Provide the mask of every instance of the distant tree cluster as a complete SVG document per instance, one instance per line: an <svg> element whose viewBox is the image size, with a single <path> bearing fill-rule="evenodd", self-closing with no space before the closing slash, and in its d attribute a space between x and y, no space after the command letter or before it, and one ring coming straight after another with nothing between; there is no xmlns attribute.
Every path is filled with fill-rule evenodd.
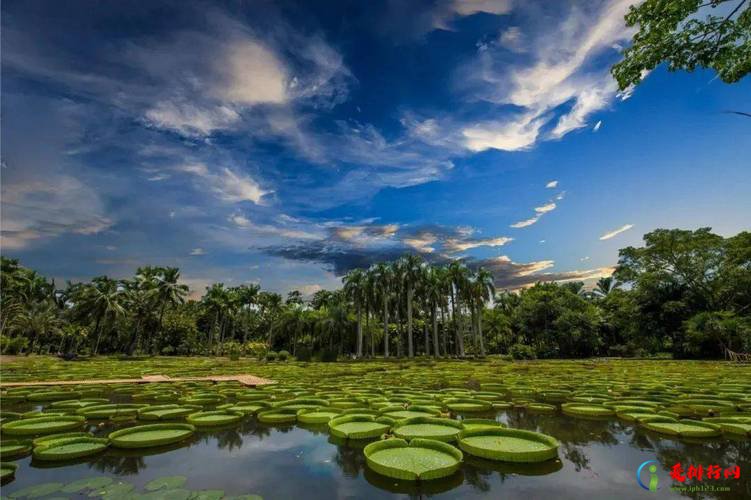
<svg viewBox="0 0 751 500"><path fill-rule="evenodd" d="M179 269L167 267L141 267L133 278L117 280L101 275L88 283L68 283L63 289L12 259L2 258L0 341L5 354L219 355L334 360L341 356L355 357L476 356L503 354L517 359L607 356L643 356L668 353L675 357L719 358L728 351L751 352L751 232L724 238L704 228L693 231L659 229L644 236L645 246L622 248L614 276L601 279L591 291L580 282L540 283L519 291L495 290L492 274L482 268L472 270L459 261L440 266L429 264L416 255L348 272L339 291L320 290L306 301L299 291L291 291L286 298L252 284L229 288L220 283L209 286L200 301L186 300L188 289L179 282Z"/></svg>

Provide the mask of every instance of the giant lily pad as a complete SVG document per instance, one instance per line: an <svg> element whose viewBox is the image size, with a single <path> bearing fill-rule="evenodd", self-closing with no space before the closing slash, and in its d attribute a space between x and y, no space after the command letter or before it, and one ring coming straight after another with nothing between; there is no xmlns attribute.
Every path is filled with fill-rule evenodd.
<svg viewBox="0 0 751 500"><path fill-rule="evenodd" d="M490 419L472 418L460 420L465 430L486 429L492 429L501 427L505 427L505 425L495 420Z"/></svg>
<svg viewBox="0 0 751 500"><path fill-rule="evenodd" d="M568 415L582 417L606 417L615 415L615 411L611 408L609 408L600 404L592 403L572 402L574 403L564 403L562 406L563 413Z"/></svg>
<svg viewBox="0 0 751 500"><path fill-rule="evenodd" d="M446 443L434 440L418 438L413 439L409 443L402 439L396 438L374 442L365 447L364 452L368 467L381 475L402 480L431 480L449 476L455 473L460 466L463 459L461 451Z"/></svg>
<svg viewBox="0 0 751 500"><path fill-rule="evenodd" d="M297 419L297 414L298 410L294 408L280 407L257 412L257 417L259 422L273 424L294 423Z"/></svg>
<svg viewBox="0 0 751 500"><path fill-rule="evenodd" d="M32 447L28 442L17 440L3 440L0 444L0 458L5 459L10 459L19 458L24 456L31 452Z"/></svg>
<svg viewBox="0 0 751 500"><path fill-rule="evenodd" d="M138 410L138 418L142 420L165 420L182 418L200 409L200 407L194 406L181 406L174 404L148 406Z"/></svg>
<svg viewBox="0 0 751 500"><path fill-rule="evenodd" d="M328 422L333 418L341 416L341 410L334 408L326 407L328 408L306 409L302 409L297 412L297 420L302 423L309 424L323 424Z"/></svg>
<svg viewBox="0 0 751 500"><path fill-rule="evenodd" d="M18 465L14 463L4 462L0 462L0 480L3 481L9 480L14 477L16 471L18 467Z"/></svg>
<svg viewBox="0 0 751 500"><path fill-rule="evenodd" d="M91 419L106 419L124 416L129 417L133 417L137 415L138 410L146 406L143 404L103 404L99 405L87 406L78 410L77 413Z"/></svg>
<svg viewBox="0 0 751 500"><path fill-rule="evenodd" d="M394 435L400 438L408 440L415 438L424 438L447 442L455 441L457 437L464 427L461 422L455 420L443 418L423 417L415 417L397 422L392 431Z"/></svg>
<svg viewBox="0 0 751 500"><path fill-rule="evenodd" d="M705 418L704 421L721 426L722 432L743 436L751 437L751 417L747 416L745 417L739 416L737 417L719 417Z"/></svg>
<svg viewBox="0 0 751 500"><path fill-rule="evenodd" d="M378 437L389 430L391 426L389 420L366 415L344 415L331 419L328 424L331 434L341 438L356 439L368 439Z"/></svg>
<svg viewBox="0 0 751 500"><path fill-rule="evenodd" d="M714 437L720 435L722 431L720 426L713 423L695 420L679 420L668 417L660 416L644 419L640 423L649 430L663 434L674 436L689 437Z"/></svg>
<svg viewBox="0 0 751 500"><path fill-rule="evenodd" d="M226 410L217 410L215 411L207 411L192 413L187 417L187 421L191 424L204 427L215 427L232 424L239 422L243 417L243 413Z"/></svg>
<svg viewBox="0 0 751 500"><path fill-rule="evenodd" d="M105 438L81 437L73 437L65 439L58 439L34 448L33 455L35 459L47 461L59 461L70 460L99 453L107 448L109 444L109 440Z"/></svg>
<svg viewBox="0 0 751 500"><path fill-rule="evenodd" d="M15 436L27 436L45 434L57 433L75 429L82 427L85 423L85 418L81 416L46 416L15 420L2 425L1 429L4 434Z"/></svg>
<svg viewBox="0 0 751 500"><path fill-rule="evenodd" d="M559 444L555 438L544 434L524 430L504 428L494 429L476 429L463 431L459 439L459 447L469 454L492 460L515 462L540 462L556 457Z"/></svg>
<svg viewBox="0 0 751 500"><path fill-rule="evenodd" d="M458 413L486 412L493 408L493 403L482 399L462 398L450 398L445 401L446 406L452 411Z"/></svg>
<svg viewBox="0 0 751 500"><path fill-rule="evenodd" d="M195 432L195 426L188 424L176 424L155 424L131 427L110 433L109 438L113 446L121 448L140 448L162 446L179 442L188 438Z"/></svg>

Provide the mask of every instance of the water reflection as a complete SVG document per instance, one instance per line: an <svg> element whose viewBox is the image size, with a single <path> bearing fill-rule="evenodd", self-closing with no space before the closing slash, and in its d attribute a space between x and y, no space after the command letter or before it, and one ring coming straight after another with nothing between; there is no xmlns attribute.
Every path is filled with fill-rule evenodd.
<svg viewBox="0 0 751 500"><path fill-rule="evenodd" d="M45 463L26 458L18 461L16 480L3 486L4 496L29 485L53 481L68 482L98 473L129 478L138 488L156 477L168 475L186 475L191 489L223 489L228 494L257 493L268 499L284 498L326 499L331 497L382 498L405 495L419 497L428 495L449 498L469 498L496 497L528 499L548 496L558 498L604 497L617 499L638 497L642 493L633 478L638 465L645 460L656 460L660 463L661 497L718 498L751 498L751 441L728 438L708 440L674 440L613 419L581 419L559 414L531 414L517 408L490 415L512 427L539 431L556 437L562 445L557 459L538 464L509 464L465 456L465 463L457 474L439 481L418 482L396 481L381 476L367 468L362 449L373 440L361 441L343 440L330 435L326 424L268 425L247 417L238 425L200 430L189 440L165 447L134 450L110 449L99 455L66 463ZM678 462L686 465L740 465L742 472L741 479L717 481L712 484L732 487L730 492L681 493L670 490L669 469ZM101 422L91 427L96 435L105 435L125 424Z"/></svg>

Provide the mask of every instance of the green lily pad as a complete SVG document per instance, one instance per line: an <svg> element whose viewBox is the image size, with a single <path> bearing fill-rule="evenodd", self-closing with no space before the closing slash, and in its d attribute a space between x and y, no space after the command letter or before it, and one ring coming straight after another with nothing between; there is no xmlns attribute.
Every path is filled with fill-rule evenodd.
<svg viewBox="0 0 751 500"><path fill-rule="evenodd" d="M415 438L419 438L432 439L447 442L455 441L463 428L462 423L458 421L444 418L422 417L415 417L397 422L392 431L394 435L400 438L408 440Z"/></svg>
<svg viewBox="0 0 751 500"><path fill-rule="evenodd" d="M166 405L158 405L145 407L138 410L138 418L144 420L165 420L182 418L195 412L201 408L194 406L182 406L174 404L168 404Z"/></svg>
<svg viewBox="0 0 751 500"><path fill-rule="evenodd" d="M580 403L574 402L576 403L564 403L562 406L563 413L568 415L586 417L606 417L615 415L615 411L612 409L600 404Z"/></svg>
<svg viewBox="0 0 751 500"><path fill-rule="evenodd" d="M104 476L92 476L94 477L84 478L69 483L63 487L60 491L64 493L76 493L88 489L92 489L92 490L104 488L113 482L112 478Z"/></svg>
<svg viewBox="0 0 751 500"><path fill-rule="evenodd" d="M9 498L27 498L32 499L47 496L60 491L63 486L63 483L57 482L49 482L51 483L46 483L30 486L9 494Z"/></svg>
<svg viewBox="0 0 751 500"><path fill-rule="evenodd" d="M167 490L179 488L185 484L187 480L186 476L176 475L174 476L165 476L154 479L145 484L145 489L148 491L155 491L165 489Z"/></svg>
<svg viewBox="0 0 751 500"><path fill-rule="evenodd" d="M52 442L57 440L78 437L94 437L91 433L85 432L72 432L68 433L64 433L52 434L39 437L34 439L32 443L34 447L50 444Z"/></svg>
<svg viewBox="0 0 751 500"><path fill-rule="evenodd" d="M264 423L276 424L287 423L294 423L297 419L297 410L293 408L273 408L263 411L259 411L257 415L258 421Z"/></svg>
<svg viewBox="0 0 751 500"><path fill-rule="evenodd" d="M17 440L3 440L0 444L0 458L7 459L19 458L24 456L31 452L32 447L28 442Z"/></svg>
<svg viewBox="0 0 751 500"><path fill-rule="evenodd" d="M224 490L202 490L200 491L194 492L190 498L192 500L220 500L224 498Z"/></svg>
<svg viewBox="0 0 751 500"><path fill-rule="evenodd" d="M365 415L345 415L330 420L328 424L331 434L340 438L355 439L368 439L378 437L389 430L391 425L382 420L380 421L373 416Z"/></svg>
<svg viewBox="0 0 751 500"><path fill-rule="evenodd" d="M97 497L109 500L114 500L126 497L135 488L133 484L121 481L117 481L91 491L88 496L91 497Z"/></svg>
<svg viewBox="0 0 751 500"><path fill-rule="evenodd" d="M495 420L490 419L472 418L460 420L465 430L486 429L492 429L501 427L505 427L505 425Z"/></svg>
<svg viewBox="0 0 751 500"><path fill-rule="evenodd" d="M82 427L85 423L85 418L80 416L48 416L44 417L26 418L5 423L1 428L4 434L15 436L27 436L45 434L57 433L75 429Z"/></svg>
<svg viewBox="0 0 751 500"><path fill-rule="evenodd" d="M543 434L524 430L504 428L484 429L464 430L459 439L459 447L468 454L492 460L515 462L539 462L551 459L556 457L559 444L553 437Z"/></svg>
<svg viewBox="0 0 751 500"><path fill-rule="evenodd" d="M302 409L297 412L297 420L302 423L313 424L321 424L329 422L333 418L341 416L341 410L337 410L336 408L321 408L317 409Z"/></svg>
<svg viewBox="0 0 751 500"><path fill-rule="evenodd" d="M678 420L667 417L654 417L647 419L643 419L640 423L648 429L659 433L673 436L690 437L712 437L719 436L722 431L720 426L712 423L694 420Z"/></svg>
<svg viewBox="0 0 751 500"><path fill-rule="evenodd" d="M18 467L18 465L14 463L6 462L0 462L0 480L4 481L9 479L13 477Z"/></svg>
<svg viewBox="0 0 751 500"><path fill-rule="evenodd" d="M188 438L195 432L195 426L188 424L155 424L132 427L115 431L109 434L109 438L113 446L121 448L140 448L160 446L179 442Z"/></svg>
<svg viewBox="0 0 751 500"><path fill-rule="evenodd" d="M105 450L109 445L109 440L105 438L83 437L72 437L54 440L34 448L33 455L35 459L47 461L64 461L87 456L95 454Z"/></svg>
<svg viewBox="0 0 751 500"><path fill-rule="evenodd" d="M210 427L227 425L236 423L243 419L243 414L238 412L234 412L227 410L217 410L215 411L206 411L193 413L187 416L187 421L191 424L197 426Z"/></svg>
<svg viewBox="0 0 751 500"><path fill-rule="evenodd" d="M442 478L454 474L460 466L463 459L462 452L447 443L428 439L416 438L409 442L398 438L374 442L365 447L364 452L368 467L379 474L399 480L429 480Z"/></svg>

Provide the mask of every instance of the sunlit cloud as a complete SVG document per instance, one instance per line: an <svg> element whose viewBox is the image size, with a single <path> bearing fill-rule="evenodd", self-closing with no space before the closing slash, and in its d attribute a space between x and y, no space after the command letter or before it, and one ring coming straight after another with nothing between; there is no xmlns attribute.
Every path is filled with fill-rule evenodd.
<svg viewBox="0 0 751 500"><path fill-rule="evenodd" d="M635 226L632 224L625 224L619 228L604 234L598 239L603 240L608 240L624 232L629 230Z"/></svg>

